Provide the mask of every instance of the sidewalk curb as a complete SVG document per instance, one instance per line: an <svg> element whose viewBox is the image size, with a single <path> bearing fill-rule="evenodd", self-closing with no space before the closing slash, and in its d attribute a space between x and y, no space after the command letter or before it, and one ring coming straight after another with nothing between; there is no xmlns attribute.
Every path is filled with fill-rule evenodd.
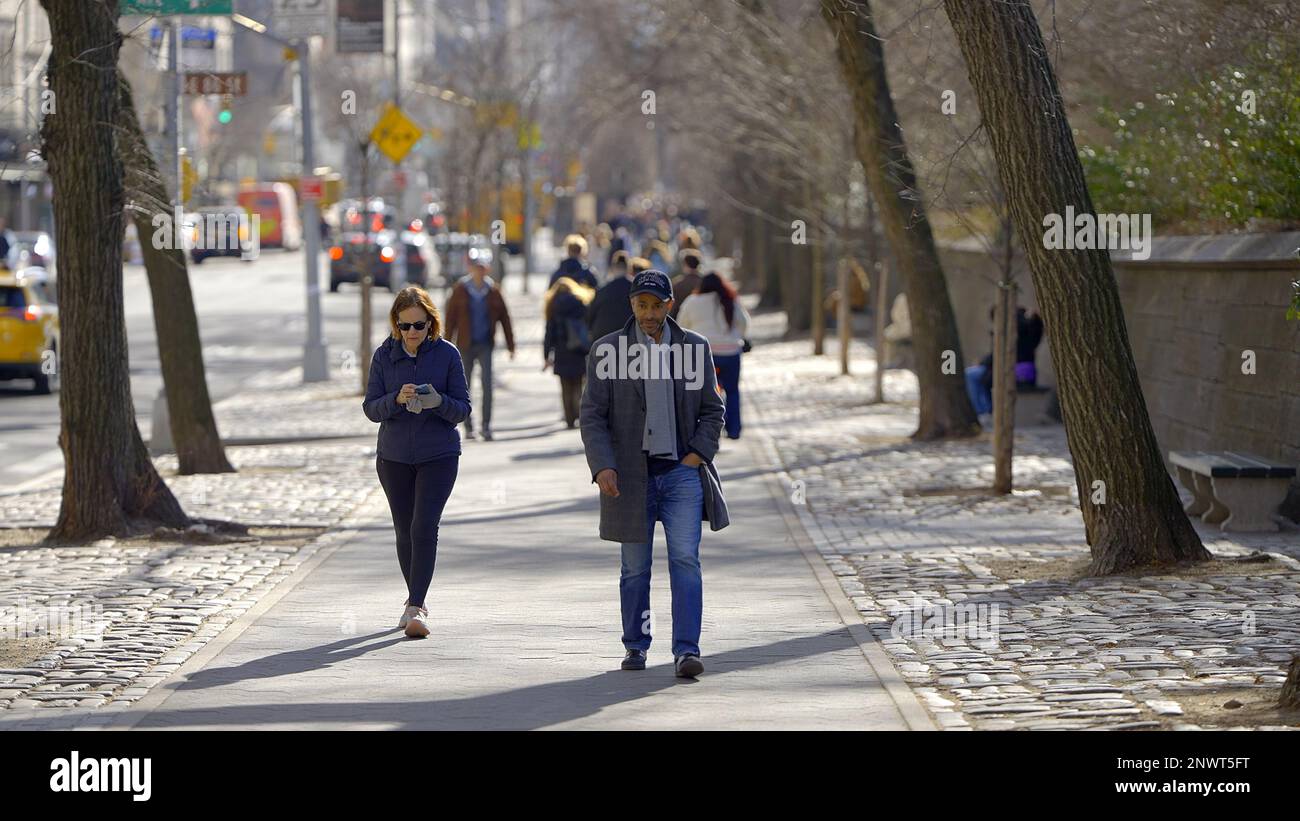
<svg viewBox="0 0 1300 821"><path fill-rule="evenodd" d="M872 671L883 686L910 730L933 731L940 730L914 691L904 680L887 654L868 629L824 559L822 549L828 542L814 518L790 501L787 490L792 484L792 479L782 463L770 437L762 433L750 435L747 443L757 465L767 468L767 486L795 543L815 575L825 595L857 644ZM752 417L762 418L762 413L742 393L742 404ZM761 444L754 441L756 435Z"/></svg>
<svg viewBox="0 0 1300 821"><path fill-rule="evenodd" d="M84 729L109 730L131 730L151 713L161 707L179 685L183 684L190 674L204 667L245 632L254 623L339 549L349 544L369 518L366 513L378 502L377 490L371 492L337 527L324 533L300 552L308 552L306 558L292 563L298 565L257 598L255 602L208 641L165 679L152 687L149 693L111 712L111 703L98 713L88 715ZM105 721L95 721L95 715L109 718Z"/></svg>

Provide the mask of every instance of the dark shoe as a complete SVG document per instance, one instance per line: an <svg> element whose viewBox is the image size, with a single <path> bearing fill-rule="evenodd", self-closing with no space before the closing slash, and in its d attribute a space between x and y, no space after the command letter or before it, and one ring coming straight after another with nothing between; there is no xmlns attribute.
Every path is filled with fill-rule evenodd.
<svg viewBox="0 0 1300 821"><path fill-rule="evenodd" d="M484 430L482 436L485 441L492 441L494 437L493 436L492 432L488 430Z"/></svg>
<svg viewBox="0 0 1300 821"><path fill-rule="evenodd" d="M704 667L699 657L693 654L684 654L676 658L675 663L675 676L685 678L694 678L704 671Z"/></svg>
<svg viewBox="0 0 1300 821"><path fill-rule="evenodd" d="M634 649L628 649L621 665L621 669L627 671L644 670L646 666L646 655L645 651Z"/></svg>
<svg viewBox="0 0 1300 821"><path fill-rule="evenodd" d="M467 440L473 440L477 438L476 433L472 430L467 430L464 437Z"/></svg>

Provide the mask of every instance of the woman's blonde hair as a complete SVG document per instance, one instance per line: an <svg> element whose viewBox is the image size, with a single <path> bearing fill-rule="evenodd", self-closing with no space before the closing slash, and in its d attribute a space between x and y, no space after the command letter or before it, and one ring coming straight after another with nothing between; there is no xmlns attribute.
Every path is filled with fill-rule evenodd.
<svg viewBox="0 0 1300 821"><path fill-rule="evenodd" d="M390 310L390 326L392 339L400 339L401 335L397 327L399 314L404 310L413 307L421 307L430 318L432 325L429 329L429 339L435 340L441 336L442 324L440 315L429 294L423 289L417 286L408 286L398 293Z"/></svg>
<svg viewBox="0 0 1300 821"><path fill-rule="evenodd" d="M595 297L595 290L581 284L569 277L560 277L546 292L543 299L543 310L544 318L550 320L552 300L555 296L566 291L572 294L584 305L589 304Z"/></svg>
<svg viewBox="0 0 1300 821"><path fill-rule="evenodd" d="M588 244L585 238L580 234L574 233L567 236L564 241L565 246L570 253L576 252L584 255L588 253Z"/></svg>

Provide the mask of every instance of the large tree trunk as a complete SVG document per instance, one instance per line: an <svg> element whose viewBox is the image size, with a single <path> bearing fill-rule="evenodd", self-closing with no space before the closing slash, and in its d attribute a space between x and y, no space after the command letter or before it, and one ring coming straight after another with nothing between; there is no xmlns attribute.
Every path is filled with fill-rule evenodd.
<svg viewBox="0 0 1300 821"><path fill-rule="evenodd" d="M977 435L981 429L965 389L960 341L946 283L889 90L881 41L875 32L870 5L866 0L821 0L821 10L835 38L838 63L852 97L856 117L854 143L883 226L902 274L910 315L920 397L919 420L913 438L924 440Z"/></svg>
<svg viewBox="0 0 1300 821"><path fill-rule="evenodd" d="M125 77L119 74L121 104L118 152L124 165L127 207L141 241L142 254L151 292L153 314L172 436L181 474L234 472L224 452L211 407L196 315L183 247L168 249L155 247L153 219L156 214L166 214L169 226L173 217L163 180L142 132L134 106L131 88Z"/></svg>
<svg viewBox="0 0 1300 821"><path fill-rule="evenodd" d="M1036 18L1027 1L945 0L945 6L962 50L994 153L1016 231L1022 238L1058 375L1060 400L1092 556L1091 573L1106 574L1136 566L1211 558L1182 508L1152 430L1132 354L1110 258L1106 250L1048 250L1040 240L1046 214L1064 214L1067 205L1086 215L1094 212L1064 106Z"/></svg>
<svg viewBox="0 0 1300 821"><path fill-rule="evenodd" d="M42 123L42 150L53 184L53 210L60 247L60 303L62 352L61 427L59 441L64 454L65 470L61 509L49 542L82 541L109 535L127 535L149 525L187 526L188 519L152 464L138 430L130 390L122 279L123 167L116 149L116 125L121 122L116 63L120 46L117 1L87 3L82 0L40 0L49 17L52 50L47 74L57 108Z"/></svg>

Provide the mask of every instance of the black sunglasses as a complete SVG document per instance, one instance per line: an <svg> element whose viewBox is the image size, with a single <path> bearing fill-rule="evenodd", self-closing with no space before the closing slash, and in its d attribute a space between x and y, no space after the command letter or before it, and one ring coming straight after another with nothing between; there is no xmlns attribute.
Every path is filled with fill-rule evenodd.
<svg viewBox="0 0 1300 821"><path fill-rule="evenodd" d="M428 323L428 320L410 323L400 322L396 324L399 330L404 332L413 329L417 331L423 331Z"/></svg>

